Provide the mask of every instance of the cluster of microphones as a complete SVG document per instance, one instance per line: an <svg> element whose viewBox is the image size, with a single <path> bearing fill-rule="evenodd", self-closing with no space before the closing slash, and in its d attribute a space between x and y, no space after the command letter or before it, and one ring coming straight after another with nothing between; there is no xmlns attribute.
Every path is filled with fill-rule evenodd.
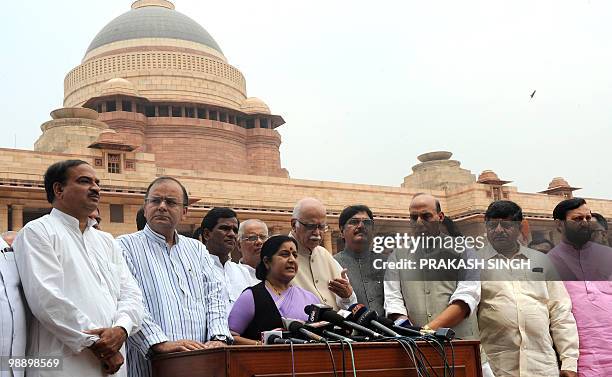
<svg viewBox="0 0 612 377"><path fill-rule="evenodd" d="M440 328L434 331L424 331L414 326L408 321L397 323L383 316L361 304L354 304L347 310L334 311L330 306L319 304L307 305L304 310L308 317L308 322L283 318L284 329L262 332L262 344L297 344L340 341L345 342L381 341L405 337L416 338L431 336L448 341L454 339L454 330L447 328Z"/></svg>

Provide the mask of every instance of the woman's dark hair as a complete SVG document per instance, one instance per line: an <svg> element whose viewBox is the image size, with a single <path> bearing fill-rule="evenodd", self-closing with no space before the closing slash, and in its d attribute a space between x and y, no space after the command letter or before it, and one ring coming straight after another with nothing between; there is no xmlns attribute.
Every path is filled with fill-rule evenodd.
<svg viewBox="0 0 612 377"><path fill-rule="evenodd" d="M297 250L298 246L297 241L292 237L285 235L278 235L270 237L268 240L266 240L262 246L260 254L260 261L256 268L256 278L262 281L266 279L268 272L264 262L265 259L271 259L273 255L277 253L282 244L286 242L293 242Z"/></svg>
<svg viewBox="0 0 612 377"><path fill-rule="evenodd" d="M83 164L89 164L82 160L72 159L74 160L66 160L57 162L48 167L44 175L44 185L48 202L52 204L55 199L55 196L53 186L55 183L59 183L65 185L67 180L68 174L68 170L73 167L79 166Z"/></svg>

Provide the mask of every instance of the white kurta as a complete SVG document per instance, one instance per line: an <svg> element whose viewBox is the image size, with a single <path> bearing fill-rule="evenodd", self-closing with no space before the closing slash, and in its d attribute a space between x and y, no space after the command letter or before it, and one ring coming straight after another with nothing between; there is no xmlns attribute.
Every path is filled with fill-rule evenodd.
<svg viewBox="0 0 612 377"><path fill-rule="evenodd" d="M2 252L0 255L0 355L5 356L25 356L26 338L26 314L25 301L22 297L21 289L13 252ZM21 377L25 374L21 372L0 371L0 377ZM9 246L0 237L0 250Z"/></svg>
<svg viewBox="0 0 612 377"><path fill-rule="evenodd" d="M80 232L78 220L54 208L51 214L30 222L19 232L14 242L15 256L25 295L33 315L29 330L28 355L53 356L63 356L63 370L53 372L37 370L28 373L28 377L35 376L97 377L106 375L102 370L100 361L87 348L99 338L84 333L85 330L118 326L125 328L130 335L138 331L143 315L142 294L127 267L120 249L111 236L92 227L95 221L91 219L84 233ZM125 364L117 374L126 375Z"/></svg>
<svg viewBox="0 0 612 377"><path fill-rule="evenodd" d="M229 260L228 259L223 266L217 256L211 254L211 258L213 259L215 268L224 278L224 296L226 300L226 311L229 315L234 304L243 291L254 284L251 283L251 278L248 272L243 266Z"/></svg>

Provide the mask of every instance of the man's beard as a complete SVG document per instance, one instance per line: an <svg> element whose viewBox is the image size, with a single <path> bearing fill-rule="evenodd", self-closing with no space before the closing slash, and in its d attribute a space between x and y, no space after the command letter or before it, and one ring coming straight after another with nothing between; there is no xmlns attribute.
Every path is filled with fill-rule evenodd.
<svg viewBox="0 0 612 377"><path fill-rule="evenodd" d="M592 235L592 231L589 227L573 228L565 226L565 235L568 241L573 244L580 247L590 241Z"/></svg>

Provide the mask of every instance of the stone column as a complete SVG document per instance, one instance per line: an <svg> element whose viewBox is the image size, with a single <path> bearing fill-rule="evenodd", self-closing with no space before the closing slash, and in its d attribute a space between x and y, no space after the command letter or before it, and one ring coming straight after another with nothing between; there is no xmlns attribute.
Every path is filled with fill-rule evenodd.
<svg viewBox="0 0 612 377"><path fill-rule="evenodd" d="M23 226L23 212L24 206L22 205L13 205L11 206L12 210L12 228L11 230L15 231L19 231Z"/></svg>
<svg viewBox="0 0 612 377"><path fill-rule="evenodd" d="M260 118L255 118L254 121L254 127L258 129L259 127L260 129Z"/></svg>
<svg viewBox="0 0 612 377"><path fill-rule="evenodd" d="M0 204L0 233L6 232L8 229L8 205L4 204Z"/></svg>
<svg viewBox="0 0 612 377"><path fill-rule="evenodd" d="M332 246L333 250L331 250L333 255L339 252L341 250L338 250L338 240L340 237L340 232L338 231L333 231L332 234Z"/></svg>
<svg viewBox="0 0 612 377"><path fill-rule="evenodd" d="M328 231L323 234L323 245L329 252L333 254L332 235L331 231Z"/></svg>

